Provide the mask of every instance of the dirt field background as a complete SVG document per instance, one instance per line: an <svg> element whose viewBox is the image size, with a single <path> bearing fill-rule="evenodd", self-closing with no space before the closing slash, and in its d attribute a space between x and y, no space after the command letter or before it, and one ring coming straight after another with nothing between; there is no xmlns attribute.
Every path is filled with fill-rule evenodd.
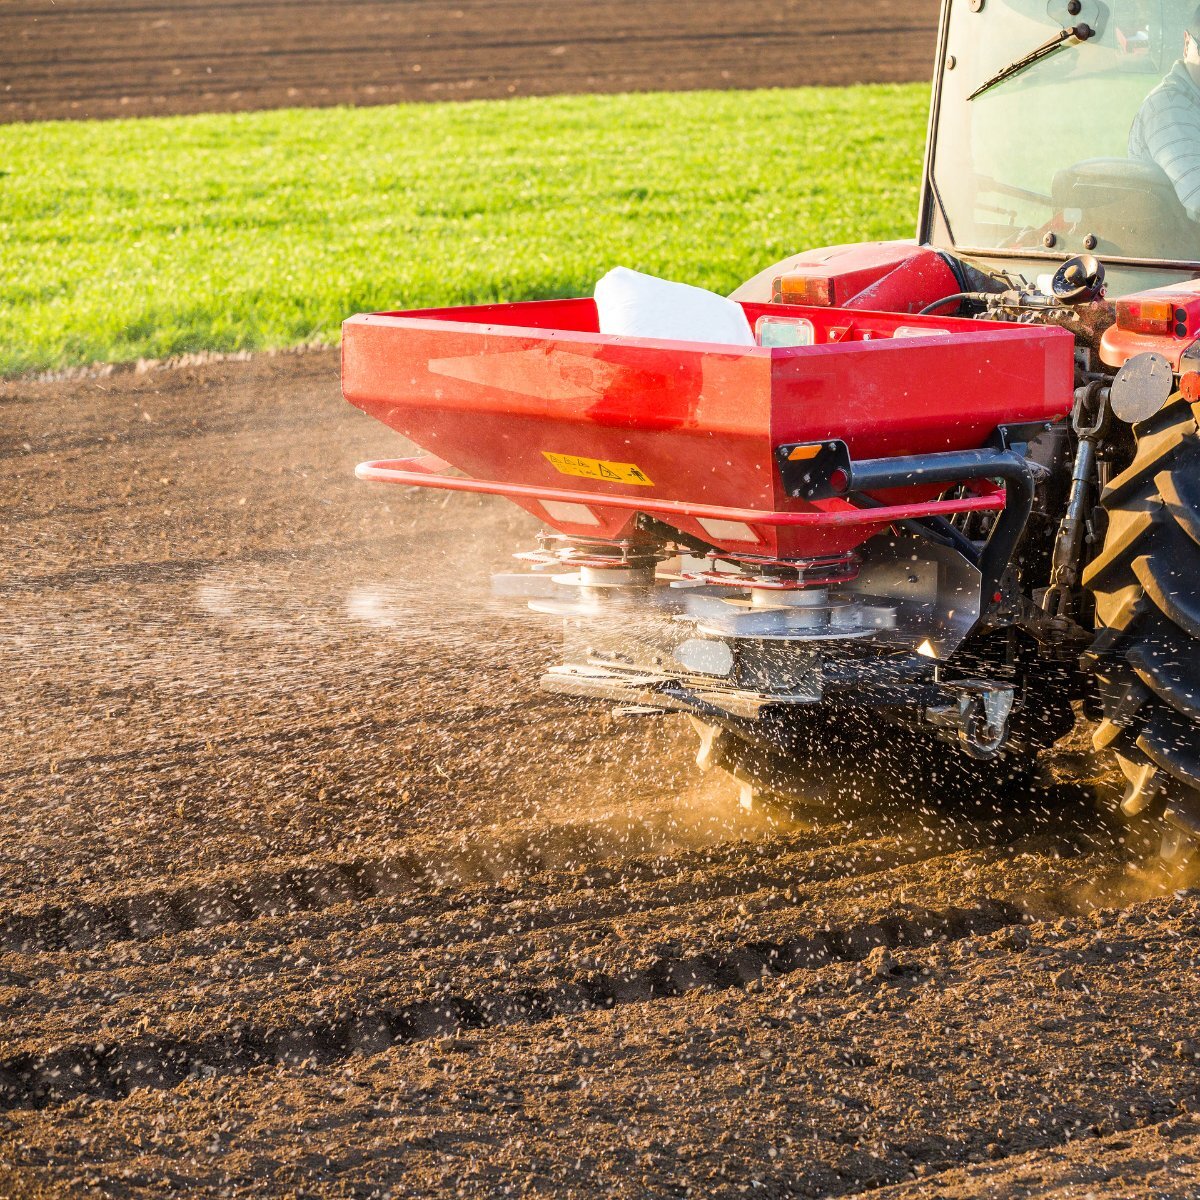
<svg viewBox="0 0 1200 1200"><path fill-rule="evenodd" d="M836 4L791 0L767 4L750 0L539 0L286 0L175 0L171 3L104 0L12 0L0 5L0 121L127 116L282 107L488 98L553 93L709 88L743 88L920 80L930 77L938 0L846 0Z"/></svg>
<svg viewBox="0 0 1200 1200"><path fill-rule="evenodd" d="M742 813L729 780L696 774L685 724L630 725L536 694L529 682L554 653L554 629L490 601L486 577L531 536L530 519L498 502L369 488L351 478L356 461L393 454L398 440L341 402L334 353L317 353L56 383L0 383L0 1117L0 1196L20 1197L759 1196L1109 1200L1200 1195L1200 896L1136 861L1094 806L1103 783L1078 737L1048 758L1042 783L998 812L936 808L867 755L822 765L795 781L819 806L805 819ZM0 6L5 119L645 87L779 84L922 77L932 37L934 4L723 6L677 5L121 5ZM879 68L878 28L895 55Z"/></svg>
<svg viewBox="0 0 1200 1200"><path fill-rule="evenodd" d="M395 452L398 440L341 401L332 353L84 380L0 385L5 686L0 706L0 1188L4 1196L929 1196L1194 1197L1200 1188L1198 899L1133 872L1091 803L1089 762L1069 747L1052 758L1041 790L1014 799L1008 817L932 809L891 775L814 773L806 786L832 806L807 822L742 815L730 783L695 773L683 723L626 726L536 694L529 680L555 649L552 627L492 606L485 579L530 537L531 521L503 503L368 487L351 479L356 460Z"/></svg>

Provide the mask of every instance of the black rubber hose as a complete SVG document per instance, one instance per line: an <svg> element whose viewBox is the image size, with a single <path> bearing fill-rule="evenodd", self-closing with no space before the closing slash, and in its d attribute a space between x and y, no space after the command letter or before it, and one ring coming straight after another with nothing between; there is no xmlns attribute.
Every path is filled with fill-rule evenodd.
<svg viewBox="0 0 1200 1200"><path fill-rule="evenodd" d="M979 298L982 293L974 292L960 292L945 297L926 306L916 315L921 316L930 315L947 304L954 302L960 305L962 301Z"/></svg>

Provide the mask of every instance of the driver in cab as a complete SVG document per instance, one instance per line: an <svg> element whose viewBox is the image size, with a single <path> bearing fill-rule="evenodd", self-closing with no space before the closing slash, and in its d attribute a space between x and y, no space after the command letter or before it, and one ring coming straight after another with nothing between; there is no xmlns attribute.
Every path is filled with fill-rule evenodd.
<svg viewBox="0 0 1200 1200"><path fill-rule="evenodd" d="M1145 99L1135 119L1129 135L1128 152L1130 157L1154 163L1168 176L1189 218L1200 221L1200 6L1196 7L1184 33L1183 56L1159 85Z"/></svg>

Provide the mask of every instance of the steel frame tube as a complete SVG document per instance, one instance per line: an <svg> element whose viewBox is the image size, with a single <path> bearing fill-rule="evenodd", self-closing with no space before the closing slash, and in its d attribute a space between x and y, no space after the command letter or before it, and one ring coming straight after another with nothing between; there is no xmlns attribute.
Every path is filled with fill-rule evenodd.
<svg viewBox="0 0 1200 1200"><path fill-rule="evenodd" d="M1032 512L1035 488L1033 467L1026 458L1011 450L979 449L895 458L851 461L849 488L854 491L876 491L934 483L955 483L984 478L1002 479L1005 484L1003 510L980 555L978 565L983 577L983 602L986 607L994 604L1000 582Z"/></svg>
<svg viewBox="0 0 1200 1200"><path fill-rule="evenodd" d="M672 515L734 521L746 524L776 527L842 527L862 525L884 525L907 520L963 512L1002 511L1006 503L1003 492L945 500L935 500L883 506L879 508L850 508L826 511L783 512L744 508L734 508L638 496L578 491L446 475L447 464L433 457L362 463L356 470L356 476L362 480L474 493L498 495L515 500L556 501L667 516Z"/></svg>

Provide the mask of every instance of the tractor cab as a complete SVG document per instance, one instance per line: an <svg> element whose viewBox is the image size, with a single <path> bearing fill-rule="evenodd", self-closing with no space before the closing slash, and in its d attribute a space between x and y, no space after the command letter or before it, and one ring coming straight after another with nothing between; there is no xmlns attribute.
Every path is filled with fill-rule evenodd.
<svg viewBox="0 0 1200 1200"><path fill-rule="evenodd" d="M1178 372L1185 356L1200 361L1200 30L1195 0L945 0L942 12L917 240L810 249L766 268L733 293L737 301L823 304L866 310L925 312L1065 327L1077 338L1085 383L1091 372L1114 372L1142 353L1157 353Z"/></svg>
<svg viewBox="0 0 1200 1200"><path fill-rule="evenodd" d="M1196 278L1200 271L1200 93L1184 58L1186 33L1197 11L1193 0L947 0L942 16L919 234L921 241L988 272L1017 272L1031 279L1077 254L1096 255L1108 270L1110 297ZM1130 136L1147 99L1169 76L1175 92Z"/></svg>

